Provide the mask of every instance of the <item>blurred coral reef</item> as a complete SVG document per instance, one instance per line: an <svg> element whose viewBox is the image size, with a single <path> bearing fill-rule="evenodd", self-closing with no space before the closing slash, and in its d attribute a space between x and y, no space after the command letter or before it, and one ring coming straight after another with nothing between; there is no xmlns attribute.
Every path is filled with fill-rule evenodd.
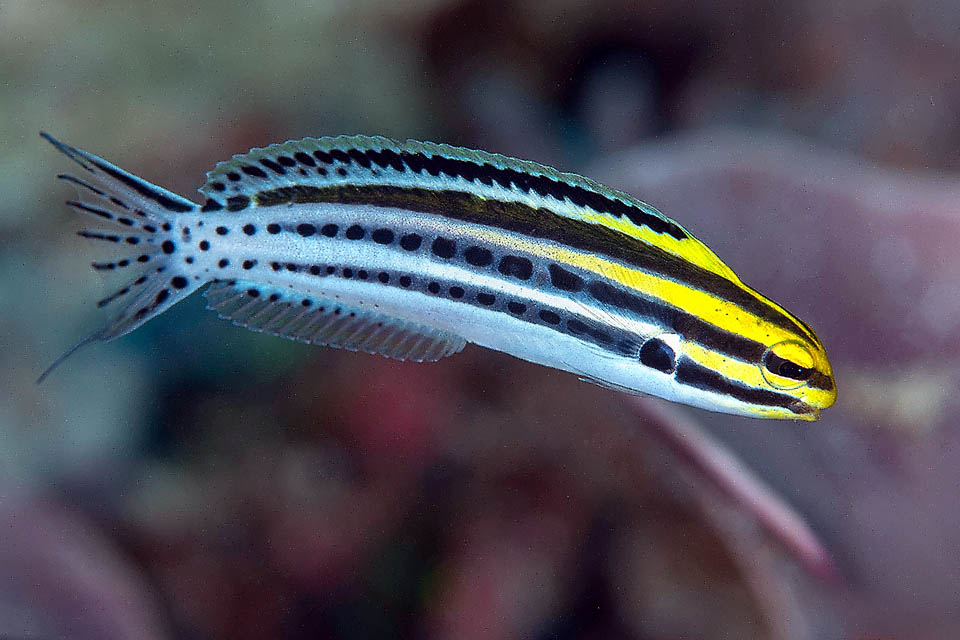
<svg viewBox="0 0 960 640"><path fill-rule="evenodd" d="M0 390L0 636L37 638L625 638L926 639L960 637L960 395L960 83L960 4L900 0L883 3L773 2L502 2L210 3L30 2L0 2L0 194ZM36 136L41 128L190 198L212 164L253 147L299 137L358 132L444 141L542 161L621 188L661 208L712 247L744 280L811 322L826 345L838 376L839 403L814 424L755 422L622 395L477 347L429 367L310 347L244 331L214 318L198 295L127 338L83 351L39 388L34 379L55 356L101 321L93 302L110 285L82 268L97 252L72 234L80 225L60 203L73 193L53 178L68 166Z"/></svg>

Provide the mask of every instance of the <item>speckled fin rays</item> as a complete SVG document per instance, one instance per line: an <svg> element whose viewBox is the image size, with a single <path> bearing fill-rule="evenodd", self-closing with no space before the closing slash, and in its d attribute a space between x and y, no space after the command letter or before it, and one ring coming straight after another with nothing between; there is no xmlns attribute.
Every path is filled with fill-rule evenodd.
<svg viewBox="0 0 960 640"><path fill-rule="evenodd" d="M133 175L96 156L58 141L44 131L41 136L84 169L83 178L62 174L57 177L76 186L78 198L67 202L74 210L98 221L105 227L85 229L79 232L80 237L111 243L128 250L131 254L115 261L92 264L94 269L104 271L136 271L121 289L97 303L100 308L116 302L120 307L105 326L89 335L60 356L38 379L39 384L58 366L79 349L88 344L111 340L129 333L202 286L203 282L178 271L174 262L168 259L176 250L172 221L175 215L193 211L198 208L196 204Z"/></svg>
<svg viewBox="0 0 960 640"><path fill-rule="evenodd" d="M257 289L249 289L242 283L213 283L205 293L209 308L238 325L251 329L312 344L322 345L387 356L395 359L422 362L435 361L458 352L464 348L465 342L462 338L437 330L406 322L369 310L354 308L332 301L315 301L307 307L284 299L277 293L266 297Z"/></svg>

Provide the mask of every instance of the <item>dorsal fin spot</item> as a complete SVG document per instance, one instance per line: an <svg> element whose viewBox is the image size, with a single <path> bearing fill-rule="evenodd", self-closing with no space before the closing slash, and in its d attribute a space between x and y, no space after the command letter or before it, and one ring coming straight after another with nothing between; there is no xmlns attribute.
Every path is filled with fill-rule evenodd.
<svg viewBox="0 0 960 640"><path fill-rule="evenodd" d="M316 166L316 162L309 154L299 151L294 154L294 158L302 164L307 166L312 167Z"/></svg>
<svg viewBox="0 0 960 640"><path fill-rule="evenodd" d="M575 174L563 173L543 165L484 152L438 144L412 141L396 142L383 137L344 136L333 138L309 138L256 149L220 164L209 175L202 192L209 197L220 199L216 183L228 183L231 188L225 191L254 197L259 205L263 199L259 193L279 194L277 190L297 185L316 188L344 185L382 185L400 189L424 186L421 181L432 179L460 181L464 191L497 191L481 194L483 198L502 198L506 200L544 199L531 204L568 218L604 226L657 247L730 279L736 277L709 249L652 206ZM240 170L250 164L267 169L268 178L249 177ZM302 178L296 165L292 171L281 166L281 162L316 168ZM296 203L298 199L292 192L283 198Z"/></svg>
<svg viewBox="0 0 960 640"><path fill-rule="evenodd" d="M362 167L368 169L371 167L371 160L367 156L367 154L357 149L350 149L348 152L349 157Z"/></svg>
<svg viewBox="0 0 960 640"><path fill-rule="evenodd" d="M285 175L286 173L285 169L275 162L268 158L260 158L260 163L279 175Z"/></svg>
<svg viewBox="0 0 960 640"><path fill-rule="evenodd" d="M281 165L285 167L292 167L296 165L296 162L291 158L287 156L277 156L277 162Z"/></svg>
<svg viewBox="0 0 960 640"><path fill-rule="evenodd" d="M346 164L351 164L351 159L347 152L343 150L339 149L330 150L330 154L333 159Z"/></svg>
<svg viewBox="0 0 960 640"><path fill-rule="evenodd" d="M250 165L246 165L242 167L241 166L241 170L248 175L260 178L267 178L267 174L263 170L258 167Z"/></svg>

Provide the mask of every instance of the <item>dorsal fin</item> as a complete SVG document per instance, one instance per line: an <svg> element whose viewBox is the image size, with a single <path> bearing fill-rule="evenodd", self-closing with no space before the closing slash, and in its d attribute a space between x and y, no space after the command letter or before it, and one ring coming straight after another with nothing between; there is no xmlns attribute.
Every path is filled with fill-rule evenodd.
<svg viewBox="0 0 960 640"><path fill-rule="evenodd" d="M302 298L291 298L289 293L271 290L256 282L214 282L204 294L208 301L208 307L238 325L259 331L304 342L387 356L394 359L421 362L435 361L461 351L466 343L459 336L407 322L371 310L327 300L308 300L305 306Z"/></svg>
<svg viewBox="0 0 960 640"><path fill-rule="evenodd" d="M731 270L708 248L677 223L646 203L577 174L565 173L538 163L450 145L415 141L398 142L384 137L356 135L305 139L256 148L216 165L199 191L216 202L255 203L256 194L284 187L302 186L319 188L346 185L371 185L470 191L484 198L521 202L536 208L547 208L564 217L605 226L669 252L733 281L739 281Z"/></svg>

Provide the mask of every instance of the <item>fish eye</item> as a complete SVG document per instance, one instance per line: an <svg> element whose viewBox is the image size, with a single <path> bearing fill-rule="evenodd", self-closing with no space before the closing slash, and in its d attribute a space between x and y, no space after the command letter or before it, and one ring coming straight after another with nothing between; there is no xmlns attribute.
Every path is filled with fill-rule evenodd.
<svg viewBox="0 0 960 640"><path fill-rule="evenodd" d="M814 370L814 357L811 351L804 345L795 341L785 341L771 346L766 351L763 357L762 373L765 380L772 386L782 390L796 389L803 385L812 374Z"/></svg>

